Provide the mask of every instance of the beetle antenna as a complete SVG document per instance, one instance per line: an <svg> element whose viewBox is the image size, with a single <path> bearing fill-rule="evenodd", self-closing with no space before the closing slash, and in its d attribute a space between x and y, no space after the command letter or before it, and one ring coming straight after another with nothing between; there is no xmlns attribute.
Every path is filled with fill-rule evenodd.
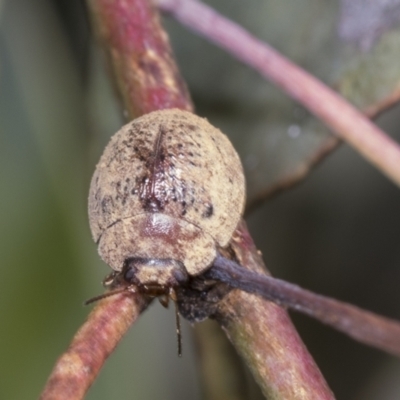
<svg viewBox="0 0 400 400"><path fill-rule="evenodd" d="M178 356L181 357L182 357L182 338L181 329L180 316L178 311L178 307L176 302L174 302L175 306L176 325L177 340L178 348Z"/></svg>
<svg viewBox="0 0 400 400"><path fill-rule="evenodd" d="M173 300L175 308L176 329L177 336L178 354L179 357L182 357L182 339L181 328L180 317L178 309L176 292L172 287L170 290L170 298Z"/></svg>
<svg viewBox="0 0 400 400"><path fill-rule="evenodd" d="M204 275L212 279L223 282L234 288L258 295L279 305L301 312L322 322L334 328L363 343L380 349L396 356L400 356L400 322L395 320L384 317L349 304L324 296L313 293L294 284L246 269L237 263L222 256L218 256L211 267Z"/></svg>
<svg viewBox="0 0 400 400"><path fill-rule="evenodd" d="M126 292L134 292L134 290L132 288L128 287L123 287L125 288L116 289L102 294L91 298L85 301L84 304L85 306L98 301L105 298L118 294Z"/></svg>

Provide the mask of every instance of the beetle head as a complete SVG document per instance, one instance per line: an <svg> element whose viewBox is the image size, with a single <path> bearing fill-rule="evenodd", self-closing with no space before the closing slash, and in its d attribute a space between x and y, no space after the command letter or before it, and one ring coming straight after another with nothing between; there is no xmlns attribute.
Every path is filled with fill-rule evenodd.
<svg viewBox="0 0 400 400"><path fill-rule="evenodd" d="M155 296L166 294L169 290L169 289L177 286L187 281L188 275L184 266L181 262L171 259L136 258L130 258L125 261L121 274L125 283L137 286L140 292Z"/></svg>

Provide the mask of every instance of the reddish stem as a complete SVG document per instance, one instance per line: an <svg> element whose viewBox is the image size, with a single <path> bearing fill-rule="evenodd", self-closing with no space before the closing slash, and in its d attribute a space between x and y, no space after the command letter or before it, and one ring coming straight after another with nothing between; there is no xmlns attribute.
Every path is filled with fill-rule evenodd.
<svg viewBox="0 0 400 400"><path fill-rule="evenodd" d="M140 296L121 294L101 300L90 314L87 320L75 336L68 349L58 360L47 382L44 390L40 398L42 400L73 400L82 399L88 389L95 379L104 362L114 349L131 324L135 321L146 304Z"/></svg>
<svg viewBox="0 0 400 400"><path fill-rule="evenodd" d="M299 286L279 279L253 272L246 271L239 264L222 257L217 257L213 264L213 268L207 272L209 278L226 283L230 286L255 294L282 306L301 312L322 322L348 335L358 341L377 348L390 354L400 357L400 322L393 319L390 319L341 301L314 293Z"/></svg>
<svg viewBox="0 0 400 400"><path fill-rule="evenodd" d="M87 0L95 28L108 56L108 60L112 66L119 93L123 101L123 105L132 119L158 109L177 108L192 111L192 104L185 84L174 61L168 37L161 27L158 14L153 8L150 1L142 0Z"/></svg>
<svg viewBox="0 0 400 400"><path fill-rule="evenodd" d="M257 296L238 290L232 290L220 304L219 311L217 318L235 347L246 362L260 386L267 399L287 399L330 400L335 398L317 366L298 335L286 311L282 308ZM262 273L266 272L261 256L257 250L243 220L236 231L231 244L240 262L245 268Z"/></svg>

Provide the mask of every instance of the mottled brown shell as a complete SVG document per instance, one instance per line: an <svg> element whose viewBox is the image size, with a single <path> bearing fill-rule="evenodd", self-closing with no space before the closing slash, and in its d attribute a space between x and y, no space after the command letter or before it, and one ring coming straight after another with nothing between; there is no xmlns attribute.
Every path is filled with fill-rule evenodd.
<svg viewBox="0 0 400 400"><path fill-rule="evenodd" d="M120 271L125 260L130 257L169 258L181 261L192 276L206 269L216 256L216 244L222 247L227 245L241 217L245 198L244 176L239 158L227 137L204 119L185 111L172 109L152 112L127 124L111 138L98 164L91 183L89 198L89 214L91 231L94 239L98 244L101 257L115 270Z"/></svg>

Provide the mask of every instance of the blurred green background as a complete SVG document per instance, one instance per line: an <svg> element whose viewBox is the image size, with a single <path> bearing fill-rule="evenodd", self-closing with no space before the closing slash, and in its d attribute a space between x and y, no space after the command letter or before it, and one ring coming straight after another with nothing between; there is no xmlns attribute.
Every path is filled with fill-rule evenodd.
<svg viewBox="0 0 400 400"><path fill-rule="evenodd" d="M102 291L101 280L110 270L98 257L87 223L86 202L90 176L105 143L124 121L106 75L101 53L91 39L83 2L76 0L0 0L0 393L0 399L28 399L37 398L53 365L89 312L81 303ZM400 191L344 144L317 168L304 183L271 200L248 217L249 226L268 266L275 275L319 292L348 301L400 320ZM206 116L231 137L243 160L248 178L250 196L255 195L264 183L268 187L302 163L327 136L322 127L303 110L252 72L203 40L191 35L171 21L166 21L182 72L187 80L200 115ZM135 325L109 360L88 395L87 399L202 399L191 326L184 324L184 357L178 360L173 313L154 303ZM278 2L271 0L219 0L211 3L328 82L336 82L350 68L353 73L363 63L371 64L364 50L352 50L351 43L343 45L335 35L340 14L339 3L314 0ZM392 399L400 397L400 364L398 360L363 346L305 317L293 315L299 331L336 395L341 399ZM366 82L377 81L382 89L384 76L400 80L389 73L395 58L379 59L379 75L358 73ZM400 141L398 106L379 119L383 128ZM388 48L391 39L399 47L395 28L380 39L368 54L377 59L381 43ZM256 390L248 399L260 398Z"/></svg>

